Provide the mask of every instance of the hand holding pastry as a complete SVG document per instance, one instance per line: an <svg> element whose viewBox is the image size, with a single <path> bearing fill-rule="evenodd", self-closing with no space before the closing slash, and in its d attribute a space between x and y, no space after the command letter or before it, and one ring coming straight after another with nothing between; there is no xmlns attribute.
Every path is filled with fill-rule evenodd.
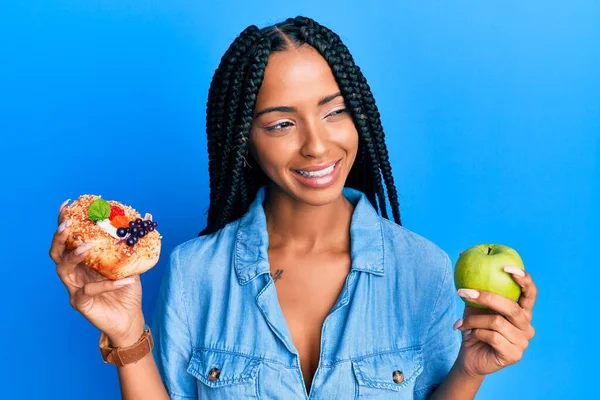
<svg viewBox="0 0 600 400"><path fill-rule="evenodd" d="M68 291L71 306L80 312L95 326L107 335L112 345L119 347L130 345L139 338L144 329L145 323L141 308L141 297L142 291L139 275L157 264L160 252L161 238L149 214L144 221L134 209L113 201L105 201L97 196L83 195L69 206L65 203L61 206L58 220L60 225L54 235L49 253L56 266L57 273Z"/></svg>

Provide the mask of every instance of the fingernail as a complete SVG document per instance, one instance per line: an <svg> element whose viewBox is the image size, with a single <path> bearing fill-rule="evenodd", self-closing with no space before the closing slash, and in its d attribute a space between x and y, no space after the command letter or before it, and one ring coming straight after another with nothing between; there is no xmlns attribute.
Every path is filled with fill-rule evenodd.
<svg viewBox="0 0 600 400"><path fill-rule="evenodd" d="M77 255L83 254L85 252L91 249L92 247L92 243L86 243L84 244L79 246L74 250L74 254Z"/></svg>
<svg viewBox="0 0 600 400"><path fill-rule="evenodd" d="M460 319L456 321L453 326L453 330L457 330L459 328L463 325L463 321L464 320Z"/></svg>
<svg viewBox="0 0 600 400"><path fill-rule="evenodd" d="M457 292L457 294L461 297L467 298L470 299L477 299L479 296L479 291L471 289L459 289Z"/></svg>
<svg viewBox="0 0 600 400"><path fill-rule="evenodd" d="M68 199L64 201L59 208L59 211L63 211L61 210L68 204L71 199Z"/></svg>
<svg viewBox="0 0 600 400"><path fill-rule="evenodd" d="M70 220L66 220L61 223L58 228L58 233L62 233L67 227L71 226L72 222L72 220L68 219Z"/></svg>
<svg viewBox="0 0 600 400"><path fill-rule="evenodd" d="M515 266L505 266L503 269L505 272L522 277L526 276L525 275L524 271L521 269Z"/></svg>
<svg viewBox="0 0 600 400"><path fill-rule="evenodd" d="M465 336L469 336L471 334L472 330L470 329L463 332L464 337Z"/></svg>
<svg viewBox="0 0 600 400"><path fill-rule="evenodd" d="M135 279L132 277L127 277L129 278L124 278L119 280L113 281L113 284L116 286L125 286L131 284L135 282Z"/></svg>

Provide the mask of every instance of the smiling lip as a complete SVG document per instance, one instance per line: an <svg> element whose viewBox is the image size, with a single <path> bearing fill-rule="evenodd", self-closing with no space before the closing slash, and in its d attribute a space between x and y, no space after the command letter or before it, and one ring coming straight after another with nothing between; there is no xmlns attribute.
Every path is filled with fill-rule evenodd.
<svg viewBox="0 0 600 400"><path fill-rule="evenodd" d="M313 170L319 170L329 167L327 166L335 165L332 172L328 174L323 176L313 177L308 177L303 175L297 170L293 170L293 174L298 181L305 186L310 188L317 189L323 189L328 187L334 184L337 180L341 166L341 159L335 163L323 164L323 167L320 166L315 168L313 165Z"/></svg>
<svg viewBox="0 0 600 400"><path fill-rule="evenodd" d="M331 162L325 163L319 165L307 167L308 168L300 168L294 170L298 171L304 171L309 172L322 170L342 160L340 158L339 160Z"/></svg>

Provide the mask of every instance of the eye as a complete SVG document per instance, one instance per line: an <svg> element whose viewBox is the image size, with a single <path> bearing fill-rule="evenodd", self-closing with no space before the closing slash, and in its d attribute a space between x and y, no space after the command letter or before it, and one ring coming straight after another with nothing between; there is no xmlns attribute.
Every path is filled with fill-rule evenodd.
<svg viewBox="0 0 600 400"><path fill-rule="evenodd" d="M345 108L341 109L339 109L332 112L333 113L328 114L328 118L330 116L335 116L343 114L347 112L348 110Z"/></svg>
<svg viewBox="0 0 600 400"><path fill-rule="evenodd" d="M281 123L265 128L267 131L272 132L280 131L284 130L289 127L292 126L292 123L288 121L286 121Z"/></svg>

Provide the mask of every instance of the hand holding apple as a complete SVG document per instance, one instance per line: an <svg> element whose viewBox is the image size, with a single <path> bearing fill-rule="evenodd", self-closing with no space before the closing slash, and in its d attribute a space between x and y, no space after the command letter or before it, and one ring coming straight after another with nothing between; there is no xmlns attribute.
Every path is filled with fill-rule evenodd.
<svg viewBox="0 0 600 400"><path fill-rule="evenodd" d="M457 288L464 288L488 291L494 293L501 295L514 301L518 299L521 293L520 287L504 269L505 266L514 266L524 271L524 265L518 253L513 249L507 246L498 244L479 244L466 250L461 253L455 267L455 283ZM477 308L488 308L484 305L478 304L469 301L463 298L467 305Z"/></svg>
<svg viewBox="0 0 600 400"><path fill-rule="evenodd" d="M463 334L463 341L457 362L458 370L478 380L487 375L519 361L535 334L532 324L532 311L536 301L538 290L530 274L524 271L523 263L516 251L501 245L479 245L462 252L456 265L455 282L458 289L457 294L466 302L463 318L455 322L454 329L459 329Z"/></svg>

